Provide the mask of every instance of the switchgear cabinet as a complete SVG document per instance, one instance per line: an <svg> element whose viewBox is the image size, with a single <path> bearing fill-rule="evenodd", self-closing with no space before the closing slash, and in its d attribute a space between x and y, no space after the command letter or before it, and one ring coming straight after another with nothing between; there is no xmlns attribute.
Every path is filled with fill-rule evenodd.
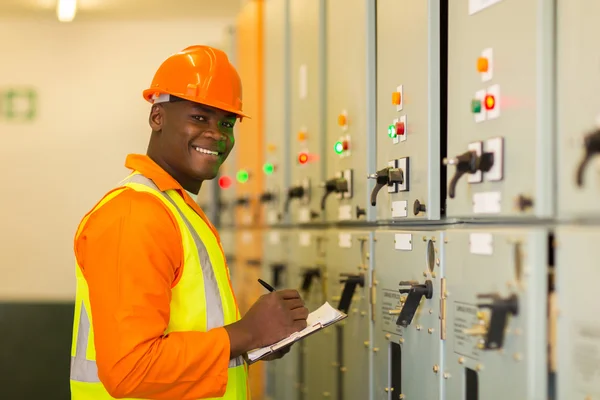
<svg viewBox="0 0 600 400"><path fill-rule="evenodd" d="M270 229L263 231L263 249L262 278L277 290L295 288L299 285L298 271L294 270L290 264L291 239L290 230ZM285 399L296 400L298 390L294 385L298 376L298 368L299 346L292 346L291 350L284 358L266 363L265 367L267 371L266 378L266 399ZM259 285L255 281L254 286Z"/></svg>
<svg viewBox="0 0 600 400"><path fill-rule="evenodd" d="M446 399L482 399L489 400L522 399L547 400L547 304L549 265L549 232L543 228L531 228L483 226L475 229L450 229L445 232L444 255L445 292L442 298L442 306L445 310L446 341L444 345L444 367L443 374Z"/></svg>
<svg viewBox="0 0 600 400"><path fill-rule="evenodd" d="M325 0L290 0L290 78L291 82L290 91L291 117L290 126L290 153L286 162L291 170L291 180L282 200L284 214L289 215L292 222L302 224L321 221L324 217L320 207L320 184L324 178L326 159L328 155L325 151L325 122L324 118L325 96Z"/></svg>
<svg viewBox="0 0 600 400"><path fill-rule="evenodd" d="M319 210L325 214L327 222L340 221L364 220L368 211L367 192L370 185L367 178L369 162L375 163L375 99L371 99L375 91L375 48L375 27L374 2L366 0L328 0L326 13L327 17L327 57L326 129L327 133L326 152L327 168L325 178L316 192L320 202Z"/></svg>
<svg viewBox="0 0 600 400"><path fill-rule="evenodd" d="M265 118L265 146L264 153L265 157L261 172L265 175L265 186L264 190L255 201L259 201L263 205L264 215L264 222L268 225L279 224L283 222L282 205L285 200L284 188L289 184L288 169L290 165L287 159L289 139L289 81L288 76L289 64L288 50L289 45L288 0L270 0L265 3L265 33L264 37L265 59L265 87L265 105L267 112L267 118Z"/></svg>
<svg viewBox="0 0 600 400"><path fill-rule="evenodd" d="M472 217L482 220L508 219L513 220L549 218L554 216L554 127L551 122L553 117L553 76L554 0L496 0L492 1L470 0L451 0L449 5L448 40L448 151L443 163L447 165L447 217Z"/></svg>
<svg viewBox="0 0 600 400"><path fill-rule="evenodd" d="M598 67L600 60L600 50L596 42L600 32L598 17L600 13L600 2L593 0L557 0L557 104L558 148L559 160L556 167L558 179L558 200L559 216L569 218L598 218L600 214L600 129L600 71Z"/></svg>
<svg viewBox="0 0 600 400"><path fill-rule="evenodd" d="M369 380L371 360L370 332L371 328L370 265L369 256L373 233L368 231L352 230L329 230L327 245L327 268L331 295L328 300L332 306L347 314L349 318L329 328L327 334L335 336L337 345L335 357L333 361L339 399L370 399L370 384Z"/></svg>
<svg viewBox="0 0 600 400"><path fill-rule="evenodd" d="M330 297L329 288L330 280L327 266L325 262L327 253L327 230L302 230L293 232L290 241L290 252L289 265L298 285L298 289L310 312L314 311L324 303ZM295 345L299 348L298 367L299 374L296 382L288 381L288 384L296 383L299 390L298 400L309 400L321 398L326 394L335 399L335 371L332 363L335 358L336 338L329 328L321 332L307 337Z"/></svg>
<svg viewBox="0 0 600 400"><path fill-rule="evenodd" d="M374 385L374 400L400 399L443 400L442 391L444 367L443 354L446 331L446 320L444 312L441 308L445 287L443 255L443 235L438 231L385 231L375 232L375 254L373 265L376 299L374 321L373 348L379 350L374 353L373 371Z"/></svg>
<svg viewBox="0 0 600 400"><path fill-rule="evenodd" d="M445 38L446 0L413 1L407 0L378 0L377 8L377 168L368 175L376 184L371 193L370 206L376 206L377 220L440 219L442 195L440 191L441 181L441 153L442 133L441 93L446 80L442 78L443 65L442 42Z"/></svg>
<svg viewBox="0 0 600 400"><path fill-rule="evenodd" d="M218 227L233 227L235 224L235 210L236 196L235 179L237 164L237 151L238 146L234 146L227 159L220 169L217 180L219 186L216 204L212 204L218 217L214 222ZM237 34L236 27L233 25L227 27L224 31L221 48L227 55L231 63L237 67L237 40L236 42ZM236 138L239 134L239 126L237 121L233 131Z"/></svg>
<svg viewBox="0 0 600 400"><path fill-rule="evenodd" d="M597 246L600 241L600 227L575 227L565 226L557 228L556 233L555 291L551 304L556 304L551 309L550 345L552 357L550 361L551 369L556 371L558 400L584 399L593 400L600 398L600 324L598 318L600 314L600 305L596 296L600 279L600 270L598 266Z"/></svg>

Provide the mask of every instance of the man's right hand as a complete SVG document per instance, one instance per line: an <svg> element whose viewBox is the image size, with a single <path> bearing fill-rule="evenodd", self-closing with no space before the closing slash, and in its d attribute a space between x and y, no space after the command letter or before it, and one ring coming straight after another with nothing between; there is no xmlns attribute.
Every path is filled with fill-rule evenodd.
<svg viewBox="0 0 600 400"><path fill-rule="evenodd" d="M229 334L231 345L231 357L233 358L245 353L250 350L272 344L290 335L303 329L307 326L308 309L304 305L299 293L295 290L280 290L261 296L240 321L225 327Z"/></svg>

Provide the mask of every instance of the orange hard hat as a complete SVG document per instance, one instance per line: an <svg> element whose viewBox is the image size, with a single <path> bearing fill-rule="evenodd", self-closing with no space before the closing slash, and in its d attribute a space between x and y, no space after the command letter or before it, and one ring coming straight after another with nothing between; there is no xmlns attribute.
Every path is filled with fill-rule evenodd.
<svg viewBox="0 0 600 400"><path fill-rule="evenodd" d="M223 51L207 46L195 45L187 48L167 58L161 65L154 76L151 86L143 92L144 98L152 104L170 101L171 96L173 96L219 109L236 114L241 119L248 116L242 112L242 87L239 75Z"/></svg>

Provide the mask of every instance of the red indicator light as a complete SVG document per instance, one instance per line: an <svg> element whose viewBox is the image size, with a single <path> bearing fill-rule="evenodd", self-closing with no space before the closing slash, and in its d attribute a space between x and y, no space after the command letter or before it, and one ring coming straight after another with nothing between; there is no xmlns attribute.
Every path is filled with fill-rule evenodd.
<svg viewBox="0 0 600 400"><path fill-rule="evenodd" d="M231 178L230 178L227 176L222 176L221 178L220 176L218 183L220 188L225 189L229 188L231 186L232 182Z"/></svg>
<svg viewBox="0 0 600 400"><path fill-rule="evenodd" d="M342 147L344 151L347 151L349 148L349 142L346 140L345 139L342 143Z"/></svg>
<svg viewBox="0 0 600 400"><path fill-rule="evenodd" d="M404 122L397 122L395 128L396 126L396 135L400 136L405 134L405 126Z"/></svg>
<svg viewBox="0 0 600 400"><path fill-rule="evenodd" d="M495 106L495 99L493 95L486 95L484 101L486 110L492 110Z"/></svg>
<svg viewBox="0 0 600 400"><path fill-rule="evenodd" d="M305 164L307 163L309 159L308 154L303 152L298 155L298 162L301 164Z"/></svg>

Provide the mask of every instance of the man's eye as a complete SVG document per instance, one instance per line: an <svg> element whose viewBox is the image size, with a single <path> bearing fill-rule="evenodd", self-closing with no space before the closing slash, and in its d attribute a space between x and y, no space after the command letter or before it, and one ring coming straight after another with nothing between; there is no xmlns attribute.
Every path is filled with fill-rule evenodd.
<svg viewBox="0 0 600 400"><path fill-rule="evenodd" d="M234 127L234 123L232 122L222 122L222 126L227 127L225 128L230 128L230 129Z"/></svg>
<svg viewBox="0 0 600 400"><path fill-rule="evenodd" d="M199 121L206 121L206 118L204 116L196 115L194 116L193 117L193 118Z"/></svg>

